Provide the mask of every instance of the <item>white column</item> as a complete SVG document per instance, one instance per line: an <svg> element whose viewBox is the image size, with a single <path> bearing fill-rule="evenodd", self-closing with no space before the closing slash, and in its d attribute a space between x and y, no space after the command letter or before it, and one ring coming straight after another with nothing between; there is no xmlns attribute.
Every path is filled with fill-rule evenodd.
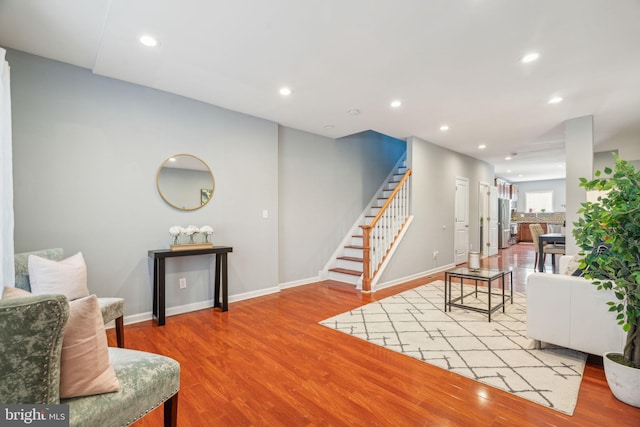
<svg viewBox="0 0 640 427"><path fill-rule="evenodd" d="M579 250L572 233L574 227L572 223L578 219L577 211L582 203L586 201L586 192L583 187L579 187L580 178L592 179L593 175L593 116L584 116L565 121L565 143L566 165L566 231L567 235L566 248L566 254L576 254Z"/></svg>
<svg viewBox="0 0 640 427"><path fill-rule="evenodd" d="M12 146L11 115L10 80L10 70L5 58L6 51L0 47L0 174L0 260L0 277L2 281L2 285L13 286L15 280L14 267L14 227L13 194Z"/></svg>

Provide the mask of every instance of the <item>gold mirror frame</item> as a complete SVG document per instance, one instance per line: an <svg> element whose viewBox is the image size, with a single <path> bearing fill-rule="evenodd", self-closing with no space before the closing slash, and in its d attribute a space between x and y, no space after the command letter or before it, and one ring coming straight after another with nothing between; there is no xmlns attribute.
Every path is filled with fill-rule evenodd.
<svg viewBox="0 0 640 427"><path fill-rule="evenodd" d="M215 182L213 174L210 168L202 159L190 154L177 154L166 159L159 167L156 177L156 187L163 200L172 207L184 211L191 211L199 209L206 205L211 200L215 187Z"/></svg>

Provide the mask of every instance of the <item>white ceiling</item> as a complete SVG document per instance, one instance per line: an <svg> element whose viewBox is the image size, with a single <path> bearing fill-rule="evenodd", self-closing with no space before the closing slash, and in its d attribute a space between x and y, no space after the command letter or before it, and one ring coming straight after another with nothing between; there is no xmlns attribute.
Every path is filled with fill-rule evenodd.
<svg viewBox="0 0 640 427"><path fill-rule="evenodd" d="M317 134L336 138L371 129L398 138L414 136L494 164L498 175L515 182L564 177L564 120L593 114L596 151L599 147L614 148L619 141L637 140L640 133L640 0L229 0L225 1L203 0L0 0L0 45L90 69L96 74L164 90ZM139 36L151 33L161 44L153 50L138 43ZM531 51L541 53L538 62L521 64L520 57ZM295 92L285 99L277 91L286 84ZM546 103L553 96L563 96L563 103L552 105ZM396 98L404 104L395 110L388 105ZM448 133L438 130L444 122L450 126ZM510 162L503 159L512 152L517 153ZM348 112L354 109L361 111L357 116Z"/></svg>

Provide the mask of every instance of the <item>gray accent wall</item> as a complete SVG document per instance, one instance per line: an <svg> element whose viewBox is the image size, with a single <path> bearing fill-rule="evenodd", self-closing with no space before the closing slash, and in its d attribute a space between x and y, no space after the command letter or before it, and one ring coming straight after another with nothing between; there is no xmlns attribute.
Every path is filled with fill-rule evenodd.
<svg viewBox="0 0 640 427"><path fill-rule="evenodd" d="M336 140L289 128L280 127L279 171L280 253L280 282L285 283L317 276L370 200L406 150L406 142L371 131L342 138Z"/></svg>
<svg viewBox="0 0 640 427"><path fill-rule="evenodd" d="M126 316L148 316L152 305L151 264L146 252L151 249L169 248L171 225L212 225L214 244L234 246L229 258L230 301L277 292L280 285L314 279L406 149L414 172L413 189L415 221L380 282L396 280L453 262L453 215L455 176L470 178L471 243L476 249L479 241L477 206L479 181L492 182L494 172L490 165L413 137L407 142L369 131L336 140L281 126L276 123L149 88L98 76L84 69L12 50L6 55L12 70L15 252L62 247L67 257L81 250L87 262L90 291L100 296L124 296ZM165 159L179 153L194 154L208 164L216 178L213 199L202 209L185 213L166 204L156 190L156 172ZM198 256L167 260L167 308L193 307L211 300L212 257ZM187 278L187 290L177 289L181 277ZM440 257L433 263L430 254L439 249Z"/></svg>
<svg viewBox="0 0 640 427"><path fill-rule="evenodd" d="M167 248L171 240L167 230L173 225L211 225L214 229L213 244L234 246L229 257L230 295L252 295L278 286L278 124L156 90L94 75L87 70L15 51L9 51L8 60L12 69L12 94L15 206L15 251L19 252L61 246L69 256L81 250L88 264L89 290L100 296L120 296L126 299L125 310L127 315L150 312L152 299L151 266L146 253L151 249ZM163 201L156 189L156 172L165 159L179 153L191 153L205 161L214 173L217 185L212 200L202 209L186 212L172 208ZM212 299L210 284L212 257L208 255L167 260L167 307L182 306ZM179 277L187 277L187 290L178 290ZM263 219L262 210L269 210L269 219Z"/></svg>

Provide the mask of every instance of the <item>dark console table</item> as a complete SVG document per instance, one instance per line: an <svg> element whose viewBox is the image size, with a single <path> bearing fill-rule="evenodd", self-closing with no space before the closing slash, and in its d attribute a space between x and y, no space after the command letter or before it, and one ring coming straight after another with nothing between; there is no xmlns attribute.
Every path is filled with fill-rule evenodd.
<svg viewBox="0 0 640 427"><path fill-rule="evenodd" d="M151 250L148 251L148 257L154 259L153 282L153 317L159 327L165 324L165 262L166 258L200 255L215 254L214 289L214 308L219 307L223 312L228 310L228 275L227 254L232 252L233 248L226 246L213 246L212 248L202 249L194 249L175 251L169 249ZM219 300L222 292L222 302Z"/></svg>

